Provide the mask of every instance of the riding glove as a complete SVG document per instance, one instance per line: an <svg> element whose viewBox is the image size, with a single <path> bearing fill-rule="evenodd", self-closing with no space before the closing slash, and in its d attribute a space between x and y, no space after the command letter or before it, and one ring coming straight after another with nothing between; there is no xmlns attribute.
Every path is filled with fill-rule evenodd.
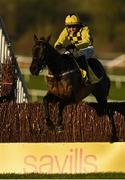
<svg viewBox="0 0 125 180"><path fill-rule="evenodd" d="M55 48L58 50L61 50L63 48L62 44L59 44L58 46L57 44Z"/></svg>
<svg viewBox="0 0 125 180"><path fill-rule="evenodd" d="M70 44L66 46L66 50L73 49L75 49L75 45L74 44Z"/></svg>

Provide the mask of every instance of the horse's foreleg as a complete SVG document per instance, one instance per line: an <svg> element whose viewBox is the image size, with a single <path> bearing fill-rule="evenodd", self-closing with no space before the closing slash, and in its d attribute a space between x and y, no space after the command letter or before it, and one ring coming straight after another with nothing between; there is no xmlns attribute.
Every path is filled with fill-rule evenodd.
<svg viewBox="0 0 125 180"><path fill-rule="evenodd" d="M49 109L49 104L51 97L50 99L49 95L50 94L46 95L43 99L44 115L45 115L46 123L49 129L54 129L54 127L53 123L50 118Z"/></svg>
<svg viewBox="0 0 125 180"><path fill-rule="evenodd" d="M117 136L117 132L116 128L113 114L115 113L108 107L107 106L108 117L109 115L109 120L111 128L111 133L112 133L110 138L110 142L118 142L118 140L119 140Z"/></svg>
<svg viewBox="0 0 125 180"><path fill-rule="evenodd" d="M59 131L63 131L64 130L63 121L63 110L66 104L62 101L59 101L58 107L59 109L58 117L57 121L57 125L56 130Z"/></svg>

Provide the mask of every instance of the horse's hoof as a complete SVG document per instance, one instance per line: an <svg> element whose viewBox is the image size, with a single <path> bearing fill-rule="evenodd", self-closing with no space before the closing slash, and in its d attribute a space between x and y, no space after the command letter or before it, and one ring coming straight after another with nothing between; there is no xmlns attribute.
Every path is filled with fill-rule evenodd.
<svg viewBox="0 0 125 180"><path fill-rule="evenodd" d="M64 129L63 125L58 125L56 128L56 129L58 132L62 132Z"/></svg>
<svg viewBox="0 0 125 180"><path fill-rule="evenodd" d="M48 125L47 126L49 130L54 130L55 128L53 123L51 122L50 122L46 124Z"/></svg>
<svg viewBox="0 0 125 180"><path fill-rule="evenodd" d="M55 130L55 127L53 126L48 126L48 130Z"/></svg>
<svg viewBox="0 0 125 180"><path fill-rule="evenodd" d="M117 136L115 135L114 135L110 137L110 143L120 142L119 141L119 140Z"/></svg>

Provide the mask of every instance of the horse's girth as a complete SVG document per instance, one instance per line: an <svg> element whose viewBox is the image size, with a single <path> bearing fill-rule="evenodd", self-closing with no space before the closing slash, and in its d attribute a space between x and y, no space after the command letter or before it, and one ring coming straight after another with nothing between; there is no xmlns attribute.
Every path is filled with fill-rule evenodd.
<svg viewBox="0 0 125 180"><path fill-rule="evenodd" d="M71 96L75 90L76 93L79 88L80 88L82 79L81 80L81 75L78 70L70 70L72 71L68 71L63 73L59 75L55 75L49 74L47 76L48 88L49 92L55 95L63 98L66 97L71 97Z"/></svg>

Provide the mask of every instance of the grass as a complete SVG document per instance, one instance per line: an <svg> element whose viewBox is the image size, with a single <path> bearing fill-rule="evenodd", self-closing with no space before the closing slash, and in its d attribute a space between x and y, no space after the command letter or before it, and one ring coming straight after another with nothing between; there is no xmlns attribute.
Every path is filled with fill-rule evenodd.
<svg viewBox="0 0 125 180"><path fill-rule="evenodd" d="M35 76L31 75L28 82L27 80L26 82L26 86L27 84L28 89L39 89L46 90L47 88L46 78L45 77L40 75L41 76ZM25 80L25 75L24 78Z"/></svg>
<svg viewBox="0 0 125 180"><path fill-rule="evenodd" d="M115 83L113 82L112 81L111 86L109 94L109 98L111 99L120 100L125 100L125 83L123 83L121 84L121 88L118 88L118 90L115 86Z"/></svg>
<svg viewBox="0 0 125 180"><path fill-rule="evenodd" d="M113 172L115 173L97 173L81 174L40 174L36 173L24 174L0 174L0 179L6 179L4 178L9 179L20 179L18 178L23 179L82 179L80 178L89 179L108 179L106 178L111 179L124 179L125 177L125 173L117 173Z"/></svg>

